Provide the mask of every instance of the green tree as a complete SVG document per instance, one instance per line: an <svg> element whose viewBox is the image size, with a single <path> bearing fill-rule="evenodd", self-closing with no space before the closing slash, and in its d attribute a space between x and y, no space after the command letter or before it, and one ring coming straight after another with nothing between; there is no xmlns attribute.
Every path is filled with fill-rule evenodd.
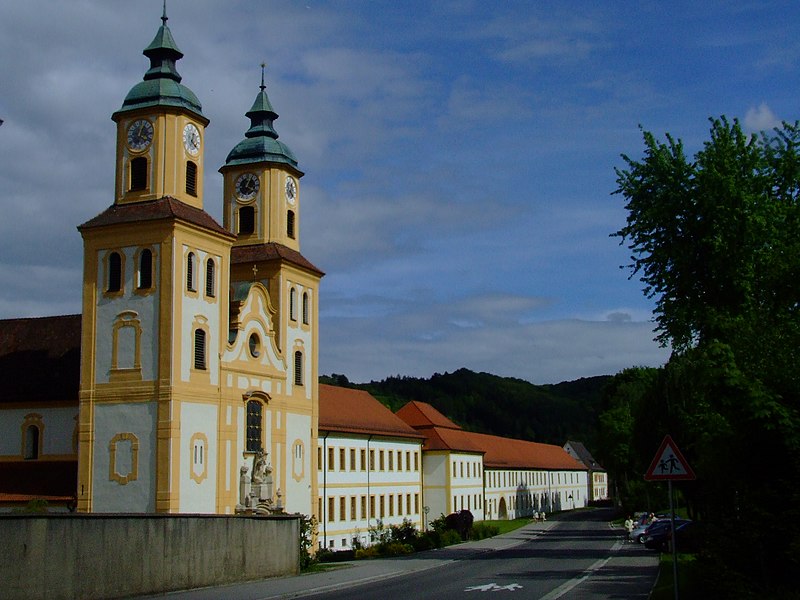
<svg viewBox="0 0 800 600"><path fill-rule="evenodd" d="M658 341L674 349L669 363L661 370L649 400L648 423L634 419L634 430L647 426L657 437L670 431L698 473L698 482L683 487L695 513L705 516L713 528L715 542L707 556L717 574L724 570L739 596L746 589L733 573L744 573L764 589L788 590L800 547L797 504L800 499L800 469L795 458L800 447L798 349L800 345L800 165L798 124L784 124L770 133L746 136L738 122L712 118L709 139L690 161L681 142L668 135L665 143L644 131L644 154L641 161L622 155L627 168L617 170L618 193L626 199L627 224L615 234L631 250L631 277L640 276L646 296L654 299Z"/></svg>

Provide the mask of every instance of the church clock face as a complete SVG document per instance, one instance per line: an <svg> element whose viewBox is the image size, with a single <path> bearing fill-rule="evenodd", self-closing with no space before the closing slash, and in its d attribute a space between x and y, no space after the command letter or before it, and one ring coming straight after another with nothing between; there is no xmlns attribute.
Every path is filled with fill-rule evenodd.
<svg viewBox="0 0 800 600"><path fill-rule="evenodd" d="M292 177L288 177L286 181L285 191L287 200L292 204L293 204L296 198L297 192L297 185L295 181Z"/></svg>
<svg viewBox="0 0 800 600"><path fill-rule="evenodd" d="M194 124L190 123L184 127L183 134L183 141L186 151L193 156L199 153L201 141L200 134L197 128Z"/></svg>
<svg viewBox="0 0 800 600"><path fill-rule="evenodd" d="M140 119L135 121L129 126L127 134L127 143L130 149L134 151L141 151L147 148L150 144L153 138L154 129L152 123L145 119Z"/></svg>
<svg viewBox="0 0 800 600"><path fill-rule="evenodd" d="M260 186L258 177L252 173L244 173L238 177L235 183L235 192L237 197L241 200L250 200L254 198L258 192Z"/></svg>

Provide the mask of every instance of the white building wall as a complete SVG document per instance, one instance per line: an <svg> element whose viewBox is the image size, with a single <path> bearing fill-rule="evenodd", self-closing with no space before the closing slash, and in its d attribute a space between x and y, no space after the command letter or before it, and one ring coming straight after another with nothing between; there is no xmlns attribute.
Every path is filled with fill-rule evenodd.
<svg viewBox="0 0 800 600"><path fill-rule="evenodd" d="M469 510L475 520L483 520L484 516L483 479L483 468L482 455L459 453L450 453L449 466L450 492L451 496L448 509L450 513L462 510Z"/></svg>
<svg viewBox="0 0 800 600"><path fill-rule="evenodd" d="M76 454L77 450L73 443L76 429L78 411L77 407L33 407L0 410L0 457L23 458L23 432L22 428L26 415L35 414L41 415L41 421L44 430L40 432L42 448L41 458L47 455L63 456Z"/></svg>
<svg viewBox="0 0 800 600"><path fill-rule="evenodd" d="M284 469L286 485L286 489L282 490L286 512L310 515L313 511L311 495L311 485L313 474L311 470L311 453L315 451L311 444L311 415L302 415L289 413L285 415L286 441Z"/></svg>
<svg viewBox="0 0 800 600"><path fill-rule="evenodd" d="M421 484L421 441L377 438L339 434L327 434L322 432L318 440L319 469L317 475L318 479L319 543L321 547L338 550L351 548L354 537L365 546L372 542L370 529L375 529L380 522L387 528L409 519L419 530L423 527L422 514L423 502ZM372 456L374 469L370 469L370 456ZM383 469L381 469L381 452L383 456Z"/></svg>
<svg viewBox="0 0 800 600"><path fill-rule="evenodd" d="M218 455L217 427L218 411L216 405L185 402L181 403L180 466L179 513L216 513Z"/></svg>
<svg viewBox="0 0 800 600"><path fill-rule="evenodd" d="M93 451L93 512L155 512L156 473L155 468L157 417L157 406L155 402L139 403L104 404L95 406L95 439ZM123 476L128 475L131 479L123 483L113 479L110 472L111 454L109 447L113 440L122 436L129 438L116 442L115 472ZM138 447L134 456L133 447L134 440Z"/></svg>

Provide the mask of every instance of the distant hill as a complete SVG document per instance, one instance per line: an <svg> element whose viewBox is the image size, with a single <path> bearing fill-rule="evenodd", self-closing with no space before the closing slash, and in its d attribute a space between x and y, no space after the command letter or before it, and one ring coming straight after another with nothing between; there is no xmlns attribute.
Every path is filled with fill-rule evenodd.
<svg viewBox="0 0 800 600"><path fill-rule="evenodd" d="M601 406L602 389L611 376L600 376L547 385L536 385L520 379L501 377L486 373L476 373L467 369L460 369L452 373L435 374L429 379L410 377L390 377L381 381L359 384L350 383L344 375L321 376L320 382L366 390L394 412L410 400L427 402L465 429L519 439L562 445L569 439L581 440L590 448L594 448L597 435L597 419Z"/></svg>

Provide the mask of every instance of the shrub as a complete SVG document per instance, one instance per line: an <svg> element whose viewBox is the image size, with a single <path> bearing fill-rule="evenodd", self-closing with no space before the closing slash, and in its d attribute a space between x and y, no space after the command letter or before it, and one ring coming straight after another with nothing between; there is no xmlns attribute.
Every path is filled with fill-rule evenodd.
<svg viewBox="0 0 800 600"><path fill-rule="evenodd" d="M458 532L462 540L468 539L469 533L475 519L469 510L462 510L457 512L449 514L445 519L445 524L448 529Z"/></svg>
<svg viewBox="0 0 800 600"><path fill-rule="evenodd" d="M378 557L380 555L377 546L371 546L355 550L355 559L366 559Z"/></svg>
<svg viewBox="0 0 800 600"><path fill-rule="evenodd" d="M397 542L391 542L382 547L382 554L385 556L401 556L410 554L414 551L413 547L409 544L405 544Z"/></svg>
<svg viewBox="0 0 800 600"><path fill-rule="evenodd" d="M404 518L401 525L392 525L390 528L391 535L390 536L392 542L398 542L404 544L413 544L414 540L416 540L419 535L415 525L409 520Z"/></svg>
<svg viewBox="0 0 800 600"><path fill-rule="evenodd" d="M412 543L416 551L422 551L442 547L441 534L437 531L430 530L432 531L427 531L419 535Z"/></svg>
<svg viewBox="0 0 800 600"><path fill-rule="evenodd" d="M311 554L312 543L317 531L317 522L316 517L300 514L300 529L299 544L300 550L299 554L300 570L306 570L312 566L317 560L316 556Z"/></svg>
<svg viewBox="0 0 800 600"><path fill-rule="evenodd" d="M463 541L461 535L456 531L449 529L444 531L441 535L441 547L457 544Z"/></svg>

